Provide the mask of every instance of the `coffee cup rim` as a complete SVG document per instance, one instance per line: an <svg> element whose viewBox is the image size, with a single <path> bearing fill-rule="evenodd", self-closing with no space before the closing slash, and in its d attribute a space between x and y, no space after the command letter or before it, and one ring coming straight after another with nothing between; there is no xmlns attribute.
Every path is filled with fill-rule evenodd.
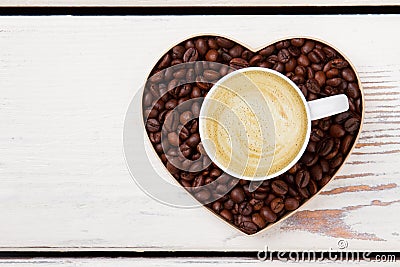
<svg viewBox="0 0 400 267"><path fill-rule="evenodd" d="M210 97L215 90L224 82L231 77L242 73L254 71L260 71L272 74L277 76L281 78L287 82L297 93L300 97L304 106L306 111L307 123L307 127L305 137L301 148L294 159L288 163L285 167L280 170L279 171L269 175L261 177L252 177L239 174L232 171L220 164L217 159L213 159L213 162L222 170L226 173L234 177L241 179L252 181L261 181L271 179L276 177L286 172L296 164L300 159L304 153L306 149L309 142L311 130L311 121L310 110L307 101L304 96L300 89L294 82L284 75L274 70L266 68L258 67L248 67L246 68L238 69L226 75L217 81L211 88L204 99L200 109L199 118L199 130L200 140L203 141L203 133L204 127L203 120L206 111L205 110L206 102L209 101ZM210 154L211 149L208 147L207 142L202 142L203 147L206 153Z"/></svg>

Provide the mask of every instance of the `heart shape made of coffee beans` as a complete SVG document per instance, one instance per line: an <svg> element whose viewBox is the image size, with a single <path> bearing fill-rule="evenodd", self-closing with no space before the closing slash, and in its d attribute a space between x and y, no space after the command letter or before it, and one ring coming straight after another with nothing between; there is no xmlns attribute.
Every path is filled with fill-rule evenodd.
<svg viewBox="0 0 400 267"><path fill-rule="evenodd" d="M254 234L286 218L319 192L333 178L352 150L359 135L363 118L363 95L359 79L354 68L344 56L331 46L321 41L308 38L295 38L282 40L255 51L224 37L207 35L194 37L179 43L162 56L151 72L143 93L142 103L145 127L150 141L165 167L178 182L201 203L221 218L246 234ZM308 101L342 93L347 95L350 109L346 112L312 122L310 141L306 150L299 161L287 172L273 179L263 181L253 189L250 181L238 179L223 173L206 155L200 141L198 122L199 111L202 103L201 98L205 96L214 83L233 69L244 68L254 66L274 69L290 78L301 90ZM199 63L192 68L179 68L188 62ZM182 105L177 112L171 113L178 105ZM204 185L212 185L205 189ZM184 168L177 167L180 163ZM186 84L184 80L192 82Z"/></svg>

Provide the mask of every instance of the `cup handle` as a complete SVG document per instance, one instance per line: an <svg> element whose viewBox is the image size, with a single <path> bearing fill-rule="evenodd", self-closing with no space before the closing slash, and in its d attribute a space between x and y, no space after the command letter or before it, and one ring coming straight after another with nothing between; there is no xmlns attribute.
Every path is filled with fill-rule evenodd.
<svg viewBox="0 0 400 267"><path fill-rule="evenodd" d="M333 115L343 112L347 111L349 108L348 97L344 94L336 95L315 100L309 101L307 102L309 107L311 120L316 120Z"/></svg>

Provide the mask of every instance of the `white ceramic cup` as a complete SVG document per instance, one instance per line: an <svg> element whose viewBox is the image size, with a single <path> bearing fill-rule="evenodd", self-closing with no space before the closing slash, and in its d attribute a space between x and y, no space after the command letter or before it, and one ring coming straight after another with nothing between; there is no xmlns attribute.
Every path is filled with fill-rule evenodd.
<svg viewBox="0 0 400 267"><path fill-rule="evenodd" d="M205 98L200 111L199 122L199 132L205 152L209 155L215 155L215 149L211 146L212 142L206 141L205 143L205 120L211 116L208 113L208 108L211 103L210 99L214 95L216 90L226 81L236 75L241 75L254 71L262 71L281 78L297 92L306 111L307 123L307 127L301 148L295 157L282 168L278 171L264 176L247 176L242 173L238 173L226 167L216 158L210 156L214 163L225 172L237 178L255 181L260 181L273 178L289 170L302 156L309 142L311 129L311 121L334 115L349 110L349 105L347 96L343 94L327 97L307 102L301 91L294 82L285 76L278 72L270 69L257 67L249 67L232 72L220 79L210 90ZM267 105L266 101L260 101L261 105L263 103ZM271 76L265 75L266 79ZM232 149L231 153L236 153Z"/></svg>

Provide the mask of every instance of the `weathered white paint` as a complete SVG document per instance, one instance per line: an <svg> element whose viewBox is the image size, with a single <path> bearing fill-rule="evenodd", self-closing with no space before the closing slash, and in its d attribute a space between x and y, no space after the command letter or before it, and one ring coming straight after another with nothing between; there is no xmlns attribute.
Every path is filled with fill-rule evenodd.
<svg viewBox="0 0 400 267"><path fill-rule="evenodd" d="M398 52L399 37L391 30L400 27L400 15L362 16L228 16L90 17L0 17L0 250L224 250L261 250L267 244L271 250L329 249L337 247L338 240L345 238L352 249L384 250L397 250L400 244L398 222L400 211L399 166L400 160L400 56ZM178 41L199 33L216 33L228 36L256 48L289 36L313 36L334 44L350 58L358 70L365 89L366 118L359 144L338 176L322 194L289 219L254 237L245 236L203 209L183 210L165 206L154 201L138 189L132 180L125 165L122 149L122 131L124 116L131 99L160 55Z"/></svg>

